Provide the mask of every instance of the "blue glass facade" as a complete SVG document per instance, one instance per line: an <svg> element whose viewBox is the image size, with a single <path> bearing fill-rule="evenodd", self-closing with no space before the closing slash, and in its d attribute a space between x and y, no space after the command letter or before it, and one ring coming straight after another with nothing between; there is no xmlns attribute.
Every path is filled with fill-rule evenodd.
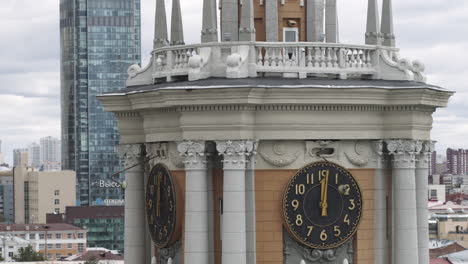
<svg viewBox="0 0 468 264"><path fill-rule="evenodd" d="M75 170L77 174L77 204L82 205L96 205L107 201L115 206L115 201L123 199L123 192L118 188L104 188L102 182L111 182L110 176L122 169L115 147L119 143L119 138L116 120L112 113L105 113L96 96L105 93L119 90L125 88L128 67L135 63L140 63L141 52L140 15L140 0L60 0L61 63L62 135L62 159L63 169Z"/></svg>

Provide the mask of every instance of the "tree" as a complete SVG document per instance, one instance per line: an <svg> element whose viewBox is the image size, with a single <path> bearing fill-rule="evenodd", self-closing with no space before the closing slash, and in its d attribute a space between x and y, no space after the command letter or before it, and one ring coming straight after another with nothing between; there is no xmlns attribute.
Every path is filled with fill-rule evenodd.
<svg viewBox="0 0 468 264"><path fill-rule="evenodd" d="M13 259L17 262L37 261L43 261L45 260L44 256L40 253L33 250L32 246L29 245L28 247L24 248L20 248L17 255L13 256Z"/></svg>
<svg viewBox="0 0 468 264"><path fill-rule="evenodd" d="M0 261L4 261L4 259L1 253L0 254Z"/></svg>
<svg viewBox="0 0 468 264"><path fill-rule="evenodd" d="M99 261L94 257L92 257L85 261L84 264L99 264Z"/></svg>

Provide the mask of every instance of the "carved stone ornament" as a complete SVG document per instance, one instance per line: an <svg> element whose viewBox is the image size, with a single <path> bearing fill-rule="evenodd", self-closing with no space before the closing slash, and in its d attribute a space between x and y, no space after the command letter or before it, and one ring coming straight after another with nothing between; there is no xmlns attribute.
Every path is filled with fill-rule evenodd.
<svg viewBox="0 0 468 264"><path fill-rule="evenodd" d="M205 141L184 141L177 144L177 149L182 157L184 157L184 163L186 169L202 169L206 168L206 162L207 164L206 155L206 146Z"/></svg>
<svg viewBox="0 0 468 264"><path fill-rule="evenodd" d="M266 151L264 151L260 150L259 153L262 158L268 163L274 166L279 167L285 167L290 165L296 161L300 155L300 152L298 151L292 154L289 154L287 145L283 142L277 141L279 142L274 142L271 148L272 148L271 154L270 154Z"/></svg>
<svg viewBox="0 0 468 264"><path fill-rule="evenodd" d="M145 145L139 144L126 144L124 145L119 145L116 147L117 151L122 158L124 162L124 167L129 167L139 163L143 153L143 146Z"/></svg>
<svg viewBox="0 0 468 264"><path fill-rule="evenodd" d="M246 164L249 160L251 155L256 155L256 142L251 140L237 140L233 141L229 140L227 141L216 141L216 148L219 154L223 156L223 163L225 169L246 169Z"/></svg>
<svg viewBox="0 0 468 264"><path fill-rule="evenodd" d="M417 149L419 146L415 140L387 140L385 141L388 152L393 157L393 166L396 168L415 168Z"/></svg>
<svg viewBox="0 0 468 264"><path fill-rule="evenodd" d="M182 246L182 244L181 240L179 240L171 246L167 248L161 248L159 252L160 254L160 258L163 264L164 263L169 263L169 259L171 259L172 263L181 263L176 260L179 258L180 258Z"/></svg>
<svg viewBox="0 0 468 264"><path fill-rule="evenodd" d="M352 241L348 242L341 246L335 249L321 250L309 248L299 244L292 239L286 231L284 234L285 245L284 243L284 256L286 264L295 264L303 262L309 264L328 264L343 263L344 260L348 260L353 259L354 252L352 248Z"/></svg>
<svg viewBox="0 0 468 264"><path fill-rule="evenodd" d="M176 152L170 151L169 154L169 158L171 162L175 167L180 168L184 168L184 157L180 155L180 154Z"/></svg>
<svg viewBox="0 0 468 264"><path fill-rule="evenodd" d="M331 161L332 160L335 162L339 162L339 153L340 141L319 140L321 141L306 141L306 151L307 155L305 155L306 161L311 161L309 160L316 161L323 160L323 158ZM331 151L326 153L325 154L324 150Z"/></svg>
<svg viewBox="0 0 468 264"><path fill-rule="evenodd" d="M162 142L164 143L146 143L145 146L147 154L147 158L150 159L149 162L154 165L155 164L159 161L167 160L169 155L168 150L168 143Z"/></svg>
<svg viewBox="0 0 468 264"><path fill-rule="evenodd" d="M417 156L416 167L419 169L425 169L429 168L429 164L431 155L435 148L435 142L431 141L420 141L421 147L419 151Z"/></svg>
<svg viewBox="0 0 468 264"><path fill-rule="evenodd" d="M344 153L348 160L354 165L359 166L357 167L362 167L368 164L370 160L371 156L370 149L366 147L365 143L361 141L355 141L353 150L352 152L346 151Z"/></svg>

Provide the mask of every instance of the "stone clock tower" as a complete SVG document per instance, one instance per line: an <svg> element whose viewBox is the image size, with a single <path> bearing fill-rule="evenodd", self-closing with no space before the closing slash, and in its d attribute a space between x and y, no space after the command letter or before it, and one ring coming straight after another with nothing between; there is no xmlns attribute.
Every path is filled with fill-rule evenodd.
<svg viewBox="0 0 468 264"><path fill-rule="evenodd" d="M320 263L391 264L428 264L427 190L428 156L433 149L431 138L432 114L440 107L445 107L452 92L426 83L423 63L401 59L395 45L391 0L384 0L381 19L376 0L369 0L365 45L338 44L337 2L332 0L221 0L218 12L215 0L203 0L203 24L200 44L184 45L180 0L173 0L171 34L168 38L164 0L157 0L154 48L150 64L143 68L135 64L128 69L127 88L117 93L99 96L106 110L114 113L118 119L121 138L119 149L126 163L125 224L125 263L228 264L316 264ZM222 25L218 31L218 15Z"/></svg>

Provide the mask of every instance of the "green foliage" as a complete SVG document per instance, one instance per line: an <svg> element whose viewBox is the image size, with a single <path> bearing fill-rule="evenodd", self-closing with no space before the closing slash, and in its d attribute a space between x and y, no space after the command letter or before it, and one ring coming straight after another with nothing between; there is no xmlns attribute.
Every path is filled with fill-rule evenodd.
<svg viewBox="0 0 468 264"><path fill-rule="evenodd" d="M43 261L45 260L44 256L40 253L33 250L32 246L29 246L25 248L20 248L17 255L13 256L13 259L17 262L39 261Z"/></svg>
<svg viewBox="0 0 468 264"><path fill-rule="evenodd" d="M1 253L0 254L0 261L4 261L4 259Z"/></svg>
<svg viewBox="0 0 468 264"><path fill-rule="evenodd" d="M92 257L85 262L83 263L86 264L99 264L99 261L94 257Z"/></svg>

